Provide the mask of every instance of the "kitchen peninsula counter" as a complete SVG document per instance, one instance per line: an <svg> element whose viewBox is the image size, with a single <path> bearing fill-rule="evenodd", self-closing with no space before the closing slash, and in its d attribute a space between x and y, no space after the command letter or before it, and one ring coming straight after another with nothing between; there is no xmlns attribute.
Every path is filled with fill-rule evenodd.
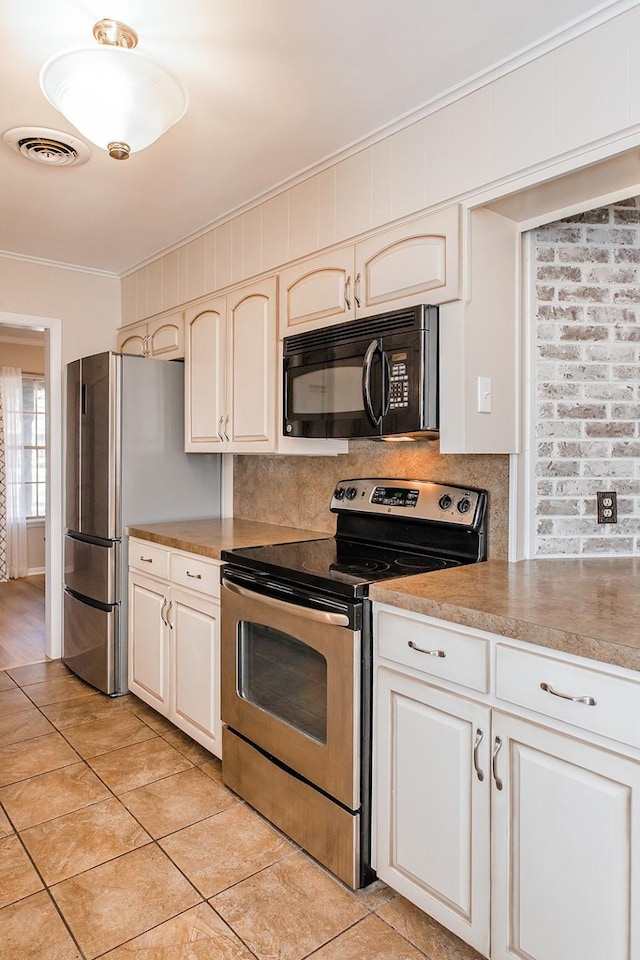
<svg viewBox="0 0 640 960"><path fill-rule="evenodd" d="M589 559L538 559L510 563L497 560L383 582L370 588L370 598L409 611L564 652L640 671L640 559L624 558Z"/></svg>
<svg viewBox="0 0 640 960"><path fill-rule="evenodd" d="M276 543L293 542L329 536L326 532L311 531L273 524L230 518L176 521L128 526L128 536L159 544L168 547L219 560L222 550Z"/></svg>

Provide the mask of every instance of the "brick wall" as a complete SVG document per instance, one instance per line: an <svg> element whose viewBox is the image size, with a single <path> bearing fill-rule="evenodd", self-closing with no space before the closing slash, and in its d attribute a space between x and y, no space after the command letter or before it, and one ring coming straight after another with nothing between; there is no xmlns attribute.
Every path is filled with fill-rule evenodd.
<svg viewBox="0 0 640 960"><path fill-rule="evenodd" d="M535 420L536 530L535 555L593 556L639 554L640 546L640 196L544 226L535 232L537 291L536 330L536 416ZM596 491L613 489L618 495L618 524L601 525L596 523Z"/></svg>

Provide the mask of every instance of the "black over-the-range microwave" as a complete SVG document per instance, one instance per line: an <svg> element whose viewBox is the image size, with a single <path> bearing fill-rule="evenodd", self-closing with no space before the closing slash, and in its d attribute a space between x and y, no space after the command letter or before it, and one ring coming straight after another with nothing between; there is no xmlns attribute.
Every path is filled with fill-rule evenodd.
<svg viewBox="0 0 640 960"><path fill-rule="evenodd" d="M438 307L420 304L414 307L292 335L284 339L283 414L283 435L294 437L345 439L417 436L429 439L438 437L439 417L438 365Z"/></svg>

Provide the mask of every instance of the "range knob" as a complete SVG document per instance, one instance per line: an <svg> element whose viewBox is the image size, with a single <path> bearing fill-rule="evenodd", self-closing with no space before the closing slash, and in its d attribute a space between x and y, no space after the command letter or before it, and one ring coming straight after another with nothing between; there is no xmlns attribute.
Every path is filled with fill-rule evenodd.
<svg viewBox="0 0 640 960"><path fill-rule="evenodd" d="M453 501L450 495L446 494L439 499L439 507L443 510L448 510L451 506Z"/></svg>
<svg viewBox="0 0 640 960"><path fill-rule="evenodd" d="M339 501L343 500L345 493L345 488L337 486L334 491L334 498Z"/></svg>
<svg viewBox="0 0 640 960"><path fill-rule="evenodd" d="M457 509L460 514L465 514L469 511L471 507L471 503L470 499L465 497L460 500L457 505Z"/></svg>
<svg viewBox="0 0 640 960"><path fill-rule="evenodd" d="M356 497L357 491L356 487L351 486L353 487L348 487L346 491L346 497L348 500L352 500Z"/></svg>

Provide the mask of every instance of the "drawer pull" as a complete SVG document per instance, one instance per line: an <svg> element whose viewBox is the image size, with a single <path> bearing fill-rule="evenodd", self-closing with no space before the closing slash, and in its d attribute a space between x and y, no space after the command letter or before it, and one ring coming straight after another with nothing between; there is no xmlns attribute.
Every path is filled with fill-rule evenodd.
<svg viewBox="0 0 640 960"><path fill-rule="evenodd" d="M431 656L445 659L446 655L445 651L437 649L432 650L428 650L418 646L411 640L407 642L409 647L417 652L425 654Z"/></svg>
<svg viewBox="0 0 640 960"><path fill-rule="evenodd" d="M503 788L503 782L498 774L497 765L498 755L502 746L502 740L499 736L495 736L494 747L492 762L492 771L496 786L496 787L500 792Z"/></svg>
<svg viewBox="0 0 640 960"><path fill-rule="evenodd" d="M551 685L543 681L540 685L540 689L554 696L577 703L581 703L590 706L596 706L597 702L596 699L590 696L573 696L554 690Z"/></svg>
<svg viewBox="0 0 640 960"><path fill-rule="evenodd" d="M152 558L148 558L141 555L140 557L140 561L143 562L149 563L153 563L153 559Z"/></svg>
<svg viewBox="0 0 640 960"><path fill-rule="evenodd" d="M484 779L484 773L479 765L478 755L478 751L483 738L483 731L479 728L477 728L473 751L473 761L474 767L477 777L481 783Z"/></svg>
<svg viewBox="0 0 640 960"><path fill-rule="evenodd" d="M202 579L202 575L200 573L194 574L187 570L186 572L186 576L190 578L201 580Z"/></svg>

